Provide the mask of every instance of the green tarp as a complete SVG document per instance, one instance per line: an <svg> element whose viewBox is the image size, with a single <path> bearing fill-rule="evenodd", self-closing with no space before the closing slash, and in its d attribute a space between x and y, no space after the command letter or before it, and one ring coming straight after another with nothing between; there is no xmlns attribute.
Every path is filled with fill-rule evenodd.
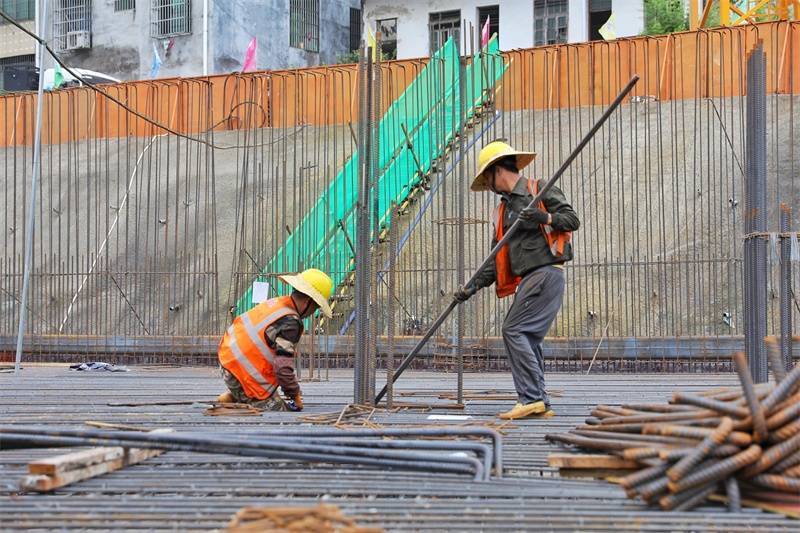
<svg viewBox="0 0 800 533"><path fill-rule="evenodd" d="M378 135L379 143L378 210L382 227L387 224L392 202L402 203L438 157L442 156L460 128L459 73L459 58L455 43L450 39L435 54L398 99L394 101L379 122ZM356 210L359 154L355 151L333 181L264 268L263 273L296 272L313 266L330 274L337 288L354 268L353 255L348 240L355 242ZM498 50L496 35L466 69L467 119L490 98L491 90L507 69ZM236 302L236 315L246 312L259 302L252 302L252 286ZM287 286L272 286L271 296L288 293ZM409 149L403 129L408 132L413 149ZM255 281L268 281L264 276Z"/></svg>

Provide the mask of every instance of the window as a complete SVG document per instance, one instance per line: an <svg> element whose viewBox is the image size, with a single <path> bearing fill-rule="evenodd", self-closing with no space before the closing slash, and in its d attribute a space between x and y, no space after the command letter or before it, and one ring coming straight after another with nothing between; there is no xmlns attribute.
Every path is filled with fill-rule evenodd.
<svg viewBox="0 0 800 533"><path fill-rule="evenodd" d="M379 31L381 35L381 51L383 59L397 59L397 18L377 20L377 31Z"/></svg>
<svg viewBox="0 0 800 533"><path fill-rule="evenodd" d="M567 43L568 15L568 0L535 0L534 7L534 46L552 44Z"/></svg>
<svg viewBox="0 0 800 533"><path fill-rule="evenodd" d="M488 17L489 21L489 38L496 34L499 36L499 5L494 5L492 6L478 7L478 25L477 43L481 44L481 38L482 30Z"/></svg>
<svg viewBox="0 0 800 533"><path fill-rule="evenodd" d="M38 86L38 76L35 65L35 56L31 54L0 59L0 90L5 91L24 91L35 90Z"/></svg>
<svg viewBox="0 0 800 533"><path fill-rule="evenodd" d="M456 41L456 45L460 45L460 26L461 22L459 10L445 12L433 13L429 14L430 50L431 55L444 45L448 38L452 37Z"/></svg>
<svg viewBox="0 0 800 533"><path fill-rule="evenodd" d="M152 0L151 9L151 37L158 38L162 38L180 35L191 34L191 0Z"/></svg>
<svg viewBox="0 0 800 533"><path fill-rule="evenodd" d="M114 8L115 12L125 11L130 10L135 10L135 0L115 0Z"/></svg>
<svg viewBox="0 0 800 533"><path fill-rule="evenodd" d="M607 22L611 15L612 11L612 4L611 0L589 0L589 40L602 40L603 38L599 32L600 28Z"/></svg>
<svg viewBox="0 0 800 533"><path fill-rule="evenodd" d="M56 0L53 15L53 40L56 50L65 51L91 48L92 8L92 0Z"/></svg>
<svg viewBox="0 0 800 533"><path fill-rule="evenodd" d="M311 52L319 52L319 0L290 0L290 47L299 48Z"/></svg>
<svg viewBox="0 0 800 533"><path fill-rule="evenodd" d="M357 8L350 8L350 44L349 51L359 51L362 31L361 10Z"/></svg>
<svg viewBox="0 0 800 533"><path fill-rule="evenodd" d="M35 17L35 0L0 0L0 9L8 16L16 21L33 20ZM2 22L7 23L4 19Z"/></svg>

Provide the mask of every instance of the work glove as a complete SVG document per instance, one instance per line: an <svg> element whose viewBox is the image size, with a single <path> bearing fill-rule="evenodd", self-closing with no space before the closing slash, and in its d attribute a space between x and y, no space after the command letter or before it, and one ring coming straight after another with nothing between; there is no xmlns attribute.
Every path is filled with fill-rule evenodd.
<svg viewBox="0 0 800 533"><path fill-rule="evenodd" d="M540 208L533 206L527 206L520 212L519 217L520 220L530 221L540 225L548 224L550 220L550 214Z"/></svg>
<svg viewBox="0 0 800 533"><path fill-rule="evenodd" d="M303 401L302 394L298 392L293 398L295 406L299 409L297 410L302 410L304 406Z"/></svg>
<svg viewBox="0 0 800 533"><path fill-rule="evenodd" d="M287 409L292 412L298 412L302 410L302 408L297 406L297 405L293 399L284 399L284 403Z"/></svg>
<svg viewBox="0 0 800 533"><path fill-rule="evenodd" d="M468 300L478 291L477 287L471 286L459 288L453 295L455 301L460 302L464 302Z"/></svg>

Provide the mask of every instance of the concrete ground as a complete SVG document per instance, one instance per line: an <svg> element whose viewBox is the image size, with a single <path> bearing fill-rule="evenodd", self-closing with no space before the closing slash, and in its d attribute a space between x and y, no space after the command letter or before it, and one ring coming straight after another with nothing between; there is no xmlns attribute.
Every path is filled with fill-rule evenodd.
<svg viewBox="0 0 800 533"><path fill-rule="evenodd" d="M503 428L504 477L478 483L463 475L375 470L371 468L302 463L231 456L171 452L110 474L71 485L49 494L21 494L16 486L30 459L57 455L57 450L0 451L0 530L205 530L222 528L242 506L303 506L323 502L335 504L360 524L384 527L388 530L441 531L559 530L760 531L797 530L797 522L772 514L747 509L732 515L715 503L688 513L667 513L647 509L643 504L627 499L618 486L592 479L565 479L547 465L547 454L560 448L544 442L545 433L565 431L580 423L597 403L665 402L674 390L692 391L735 383L733 374L603 375L595 376L556 374L547 376L557 417L545 420L518 421ZM19 376L0 372L0 418L3 424L40 425L50 428L79 428L88 420L153 428L168 427L181 431L227 432L238 437L286 425L297 427L305 415L339 412L352 398L352 370L331 371L330 380L303 382L307 408L304 413L270 413L249 417L206 417L203 404L130 407L116 407L113 402L208 401L224 389L216 371L209 368L167 367L132 367L129 373L77 373L62 365L30 365ZM406 409L395 413L375 412L369 421L389 428L406 425L439 426L443 424L497 424L495 414L513 404L511 380L509 374L466 374L466 409ZM438 395L456 390L455 375L409 372L398 382L396 400L405 402L446 403ZM468 418L447 422L428 419L433 414L461 415ZM501 399L487 399L486 394L499 395Z"/></svg>

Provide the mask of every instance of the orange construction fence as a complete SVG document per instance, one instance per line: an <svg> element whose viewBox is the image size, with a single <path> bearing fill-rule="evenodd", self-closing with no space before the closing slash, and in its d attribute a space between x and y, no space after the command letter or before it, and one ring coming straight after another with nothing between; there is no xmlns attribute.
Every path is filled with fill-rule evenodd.
<svg viewBox="0 0 800 533"><path fill-rule="evenodd" d="M704 97L727 97L744 95L746 54L761 39L767 54L767 92L797 94L800 89L800 68L795 68L800 50L800 22L779 21L743 26L706 29L661 36L550 46L503 52L509 68L498 89L497 107L502 110L527 109L548 109L608 103L634 73L642 78L633 95L664 100ZM202 136L205 132L257 127L289 128L301 125L344 125L354 121L357 114L357 65L341 65L324 67L188 78L141 81L103 86L103 90L143 116L181 133ZM73 88L46 93L43 105L43 144L56 144L90 139L158 135L165 130L128 111L103 95L86 88ZM0 146L28 145L33 143L36 103L36 93L22 93L0 96ZM383 62L382 93L385 105L396 99L424 65L427 59Z"/></svg>

